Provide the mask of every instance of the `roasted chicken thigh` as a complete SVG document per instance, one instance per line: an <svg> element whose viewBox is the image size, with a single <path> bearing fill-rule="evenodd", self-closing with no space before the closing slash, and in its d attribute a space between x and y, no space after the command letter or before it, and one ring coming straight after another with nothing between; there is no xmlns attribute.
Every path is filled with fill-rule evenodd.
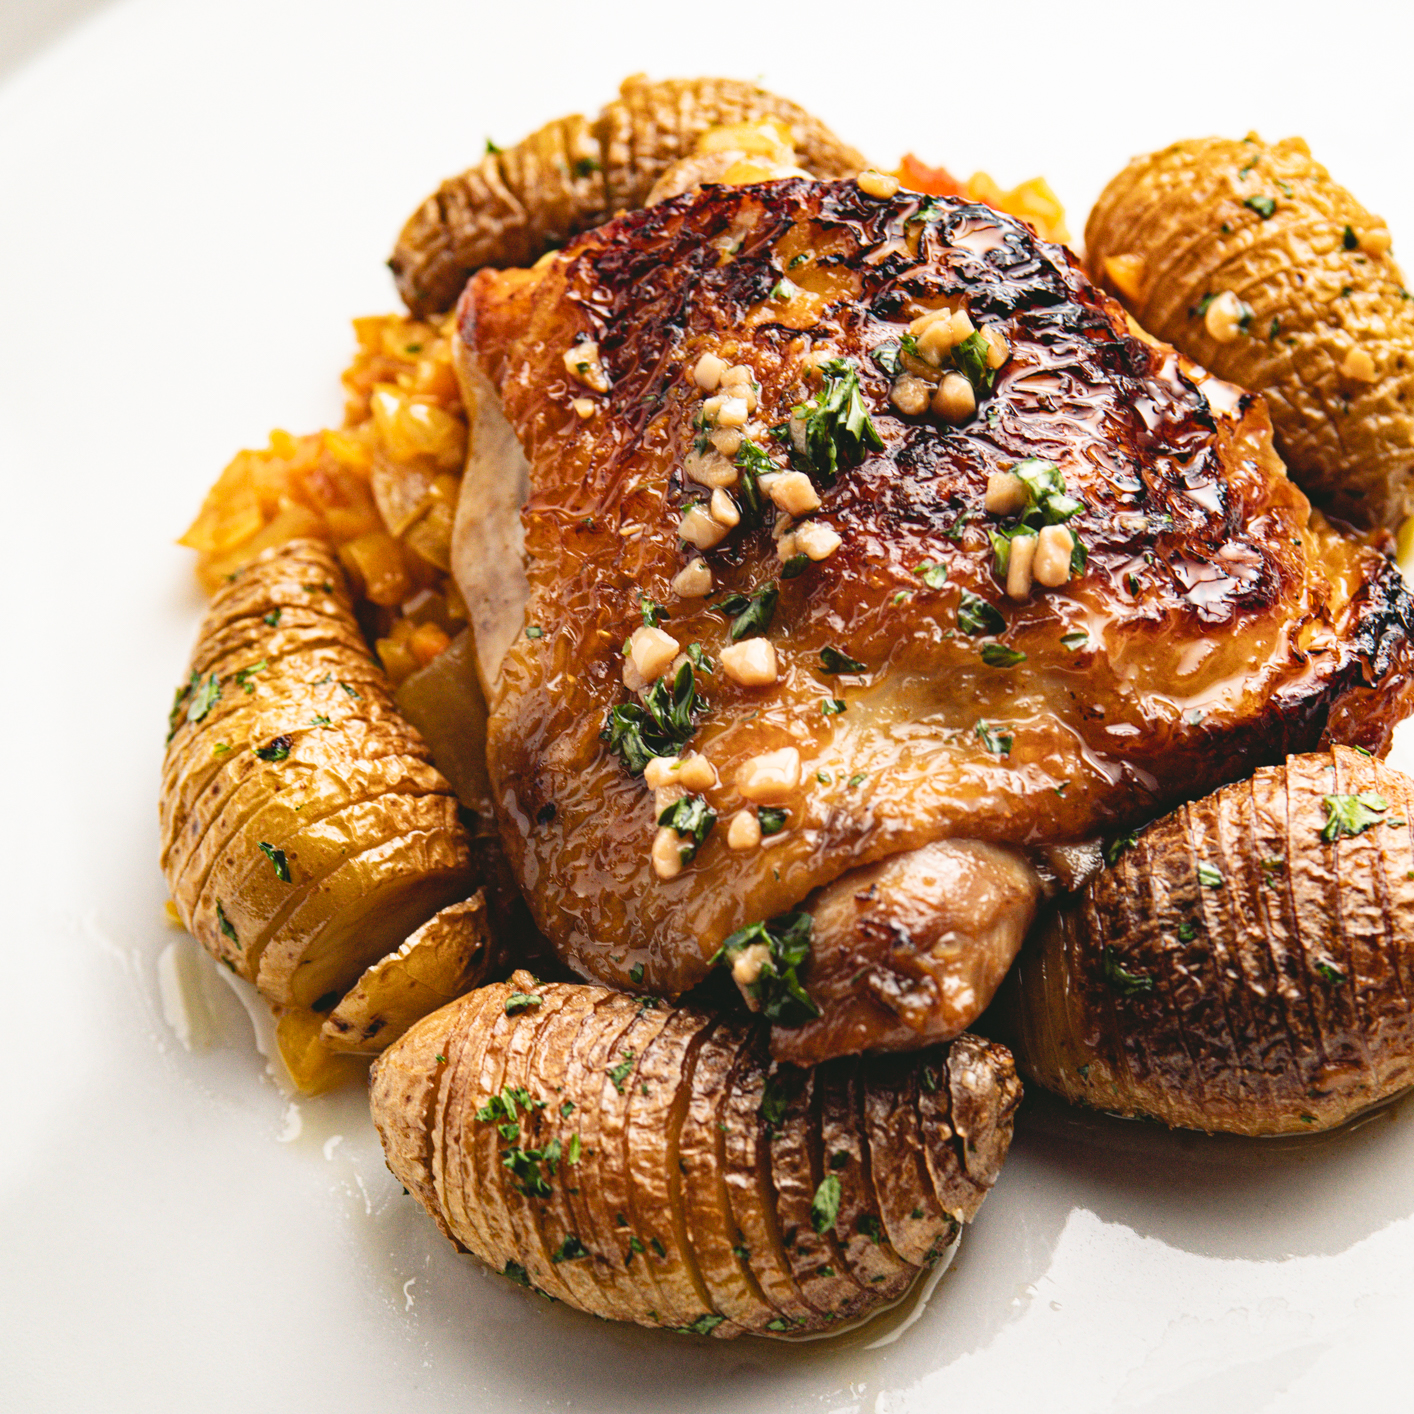
<svg viewBox="0 0 1414 1414"><path fill-rule="evenodd" d="M905 1049L953 1035L987 1004L1035 910L1043 849L1120 831L1262 765L1331 740L1382 752L1408 698L1411 603L1391 562L1313 515L1273 451L1265 406L1141 335L1065 251L987 207L890 190L890 183L793 179L743 188L707 187L609 222L524 270L480 271L458 306L463 376L479 415L453 564L472 611L491 702L489 766L504 843L539 926L578 973L675 996L703 981L716 957L774 1022L774 1053L801 1062L868 1049Z"/></svg>

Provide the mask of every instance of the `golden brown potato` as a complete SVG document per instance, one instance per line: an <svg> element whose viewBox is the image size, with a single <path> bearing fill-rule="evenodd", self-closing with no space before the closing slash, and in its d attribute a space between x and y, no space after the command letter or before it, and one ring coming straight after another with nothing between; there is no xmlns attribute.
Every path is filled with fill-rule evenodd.
<svg viewBox="0 0 1414 1414"><path fill-rule="evenodd" d="M897 1298L975 1213L1004 1160L1020 1089L1005 1049L971 1036L905 1057L839 1060L809 1071L770 1065L759 1030L592 985L542 984L522 970L426 1016L376 1061L371 1078L371 1107L391 1170L453 1240L514 1280L597 1315L698 1334L801 1333L859 1317Z"/></svg>
<svg viewBox="0 0 1414 1414"><path fill-rule="evenodd" d="M504 152L491 144L479 164L442 184L406 223L389 263L408 309L422 315L451 308L470 274L482 266L527 266L546 250L624 210L643 206L654 184L670 165L693 152L697 139L710 127L776 117L790 127L800 167L821 178L852 175L867 165L864 158L797 105L746 82L717 78L649 82L641 75L626 79L617 98L592 122L579 114L556 120Z"/></svg>
<svg viewBox="0 0 1414 1414"><path fill-rule="evenodd" d="M467 895L475 885L469 839L458 819L458 802L416 732L400 717L354 621L341 570L320 542L299 541L267 552L215 595L173 710L162 794L163 865L181 921L211 953L281 1006L326 1011L371 962L394 950L441 906Z"/></svg>
<svg viewBox="0 0 1414 1414"><path fill-rule="evenodd" d="M1225 379L1266 395L1278 447L1296 480L1318 503L1366 527L1393 526L1410 509L1414 454L1414 303L1391 253L1386 225L1329 176L1299 137L1268 145L1251 135L1240 142L1214 138L1182 142L1131 162L1105 189L1086 223L1087 261L1094 277L1119 297L1142 326Z"/></svg>
<svg viewBox="0 0 1414 1414"><path fill-rule="evenodd" d="M336 1005L322 1027L322 1037L333 1051L373 1054L386 1048L415 1022L486 981L505 960L503 949L489 919L484 888L467 900L449 905L415 931L398 950L372 965Z"/></svg>
<svg viewBox="0 0 1414 1414"><path fill-rule="evenodd" d="M1331 753L1296 757L1174 812L1140 834L1075 902L1060 909L1027 945L1007 986L1018 1061L1025 1073L1071 1101L1189 1128L1257 1135L1319 1131L1414 1083L1414 1021L1409 1002L1414 971L1414 860L1408 823L1414 810L1414 781L1359 752L1339 747Z"/></svg>

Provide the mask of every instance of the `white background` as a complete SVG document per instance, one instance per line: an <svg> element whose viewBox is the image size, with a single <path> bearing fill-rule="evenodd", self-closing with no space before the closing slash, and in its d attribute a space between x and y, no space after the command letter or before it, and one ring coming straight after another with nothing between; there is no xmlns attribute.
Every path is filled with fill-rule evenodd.
<svg viewBox="0 0 1414 1414"><path fill-rule="evenodd" d="M1297 132L1405 240L1414 229L1408 86L1414 31L1409 5L837 5L803 3L700 6L133 0L107 8L15 71L0 91L0 602L5 603L0 967L9 1000L0 1165L0 1408L21 1411L301 1411L351 1403L388 1410L861 1410L1193 1411L1328 1410L1356 1395L1404 1408L1414 1295L1414 1111L1400 1105L1349 1135L1277 1146L1173 1136L1029 1102L1003 1178L918 1324L882 1350L857 1341L798 1348L672 1340L551 1309L455 1255L384 1172L359 1096L289 1106L256 1053L244 1011L199 960L186 955L198 1000L190 1052L163 1019L156 960L176 937L162 925L154 808L164 719L200 611L187 554L171 544L234 449L338 419L350 316L393 306L383 259L404 216L437 181L477 156L488 133L505 143L561 112L598 109L628 72L759 74L885 163L907 147L962 174L983 165L1005 184L1046 173L1080 228L1092 197L1130 155L1188 135ZM80 4L16 11L4 0L2 63Z"/></svg>

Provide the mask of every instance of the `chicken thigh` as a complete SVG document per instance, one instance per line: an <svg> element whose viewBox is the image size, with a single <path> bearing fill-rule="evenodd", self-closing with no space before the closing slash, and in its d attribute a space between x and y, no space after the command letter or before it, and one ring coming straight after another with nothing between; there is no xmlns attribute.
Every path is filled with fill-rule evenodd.
<svg viewBox="0 0 1414 1414"><path fill-rule="evenodd" d="M741 188L705 187L590 230L528 270L480 271L458 306L462 371L495 455L469 474L453 566L473 612L491 704L489 765L504 842L536 920L571 968L605 982L678 996L721 962L774 1025L776 1055L802 1062L864 1049L904 1049L955 1034L987 1004L1036 908L1041 850L1124 830L1255 768L1331 740L1382 752L1409 698L1411 602L1391 562L1313 514L1274 453L1265 406L1141 335L1064 250L987 207L900 191L866 182L793 179Z"/></svg>

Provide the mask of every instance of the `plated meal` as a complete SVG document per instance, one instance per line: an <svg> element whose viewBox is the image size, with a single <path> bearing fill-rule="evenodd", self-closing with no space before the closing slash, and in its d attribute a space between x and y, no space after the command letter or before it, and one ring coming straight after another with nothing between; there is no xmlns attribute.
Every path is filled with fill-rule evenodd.
<svg viewBox="0 0 1414 1414"><path fill-rule="evenodd" d="M181 925L271 1003L289 1073L308 1092L365 1080L390 1169L452 1242L518 1284L598 1316L714 1337L829 1333L898 1301L948 1254L1003 1168L1024 1077L1073 1103L1199 1130L1256 1136L1329 1130L1414 1084L1414 782L1383 764L1395 726L1414 708L1414 606L1396 560L1414 530L1414 308L1384 228L1295 140L1188 141L1132 162L1100 196L1077 256L1046 183L961 182L911 156L885 171L793 103L733 79L630 80L597 118L562 118L444 183L407 222L390 262L407 314L358 320L344 425L237 455L185 535L212 603L172 708L161 798L163 865Z"/></svg>

